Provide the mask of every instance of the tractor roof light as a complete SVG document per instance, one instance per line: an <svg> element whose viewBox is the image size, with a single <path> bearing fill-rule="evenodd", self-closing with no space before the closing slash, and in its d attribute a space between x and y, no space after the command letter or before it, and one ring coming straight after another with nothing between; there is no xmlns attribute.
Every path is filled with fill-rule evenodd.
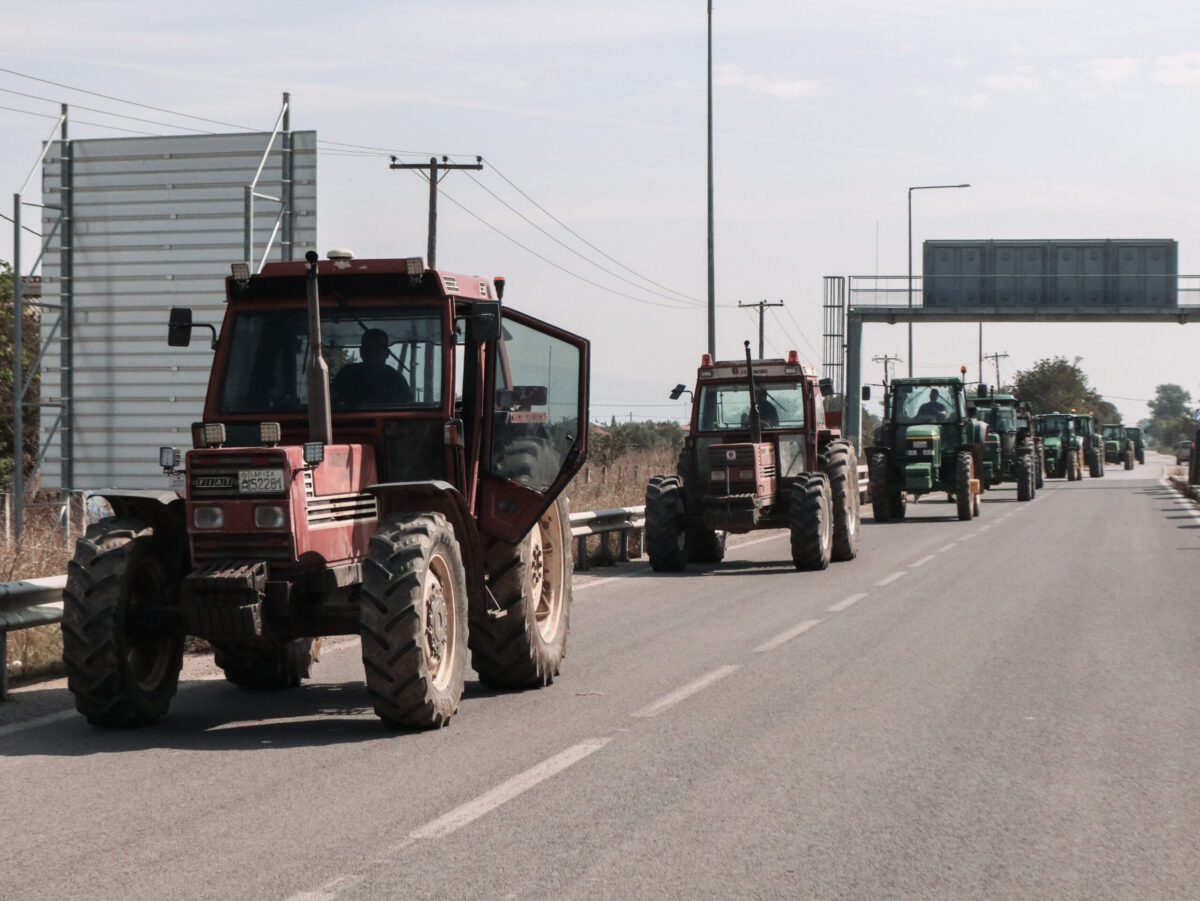
<svg viewBox="0 0 1200 901"><path fill-rule="evenodd" d="M235 282L243 286L249 282L251 276L250 263L245 261L231 263L231 274Z"/></svg>
<svg viewBox="0 0 1200 901"><path fill-rule="evenodd" d="M405 259L407 275L412 279L419 280L423 275L425 270L423 258L419 257L410 257Z"/></svg>
<svg viewBox="0 0 1200 901"><path fill-rule="evenodd" d="M793 349L788 351L786 363L790 364L795 364L799 363L798 352Z"/></svg>
<svg viewBox="0 0 1200 901"><path fill-rule="evenodd" d="M265 446L271 447L279 444L281 440L281 427L279 422L264 422L260 424L260 439Z"/></svg>
<svg viewBox="0 0 1200 901"><path fill-rule="evenodd" d="M179 448L163 446L159 450L159 462L161 467L168 472L174 471L179 465L181 461L181 453Z"/></svg>
<svg viewBox="0 0 1200 901"><path fill-rule="evenodd" d="M705 353L702 355L701 366L704 367L711 367L713 364L713 358L711 354Z"/></svg>
<svg viewBox="0 0 1200 901"><path fill-rule="evenodd" d="M222 423L205 423L203 427L203 438L205 447L219 447L225 444L227 439L225 425Z"/></svg>

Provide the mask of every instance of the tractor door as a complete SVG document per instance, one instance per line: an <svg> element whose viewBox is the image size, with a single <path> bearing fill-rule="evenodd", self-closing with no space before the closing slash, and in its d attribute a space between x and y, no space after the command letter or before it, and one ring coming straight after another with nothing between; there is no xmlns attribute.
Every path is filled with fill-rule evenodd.
<svg viewBox="0 0 1200 901"><path fill-rule="evenodd" d="M511 309L503 309L502 337L497 343L486 386L491 398L491 416L486 423L480 462L478 517L480 530L512 544L520 540L555 499L585 461L589 386L589 345L586 340Z"/></svg>

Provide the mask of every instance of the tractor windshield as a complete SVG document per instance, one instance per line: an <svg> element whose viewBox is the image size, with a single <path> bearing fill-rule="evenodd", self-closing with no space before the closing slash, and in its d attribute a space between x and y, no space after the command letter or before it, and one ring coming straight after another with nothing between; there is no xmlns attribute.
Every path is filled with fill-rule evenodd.
<svg viewBox="0 0 1200 901"><path fill-rule="evenodd" d="M374 306L355 310L322 309L323 354L330 370L333 411L427 408L439 406L442 396L442 321L440 308L426 308ZM309 349L307 315L303 307L281 310L244 312L234 320L219 404L221 413L238 414L300 413L308 409L306 368Z"/></svg>
<svg viewBox="0 0 1200 901"><path fill-rule="evenodd" d="M932 423L956 420L963 417L962 398L957 386L952 384L937 385L899 383L895 385L892 413L894 421L899 424Z"/></svg>
<svg viewBox="0 0 1200 901"><path fill-rule="evenodd" d="M1066 417L1047 417L1037 420L1037 430L1038 434L1044 437L1062 437L1068 432Z"/></svg>
<svg viewBox="0 0 1200 901"><path fill-rule="evenodd" d="M723 384L705 385L700 388L698 430L703 431L727 431L748 429L750 418L750 389L745 382ZM802 429L804 425L804 396L801 381L773 382L758 381L756 385L760 422L764 429Z"/></svg>

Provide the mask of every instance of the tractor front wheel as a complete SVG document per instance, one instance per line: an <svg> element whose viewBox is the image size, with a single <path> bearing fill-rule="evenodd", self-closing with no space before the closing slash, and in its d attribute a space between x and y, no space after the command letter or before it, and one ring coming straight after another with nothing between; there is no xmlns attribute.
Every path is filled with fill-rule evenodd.
<svg viewBox="0 0 1200 901"><path fill-rule="evenodd" d="M1075 481L1080 480L1082 475L1078 452L1076 449L1067 450L1066 459L1066 477L1068 481Z"/></svg>
<svg viewBox="0 0 1200 901"><path fill-rule="evenodd" d="M958 520L962 521L971 520L973 513L973 497L971 491L971 482L973 475L973 460L969 451L961 451L956 454L955 490Z"/></svg>
<svg viewBox="0 0 1200 901"><path fill-rule="evenodd" d="M483 603L471 605L468 643L473 667L483 681L497 686L516 688L547 685L558 675L565 652L572 592L571 574L573 567L569 515L566 499L561 497L552 504L518 545L497 544L488 555L491 593L499 606L498 612Z"/></svg>
<svg viewBox="0 0 1200 901"><path fill-rule="evenodd" d="M645 504L645 525L646 549L650 564L655 571L682 571L687 564L686 517L680 478L676 475L662 475L651 478L646 491Z"/></svg>
<svg viewBox="0 0 1200 901"><path fill-rule="evenodd" d="M360 633L367 688L378 716L390 725L412 728L443 727L456 711L463 690L467 647L467 588L461 552L452 528L440 513L394 515L385 519L370 540L360 599Z"/></svg>
<svg viewBox="0 0 1200 901"><path fill-rule="evenodd" d="M827 477L823 474L809 474L798 477L793 486L789 513L791 553L795 567L799 570L823 570L827 568L832 554L832 532L831 490Z"/></svg>
<svg viewBox="0 0 1200 901"><path fill-rule="evenodd" d="M836 561L846 561L854 558L858 553L860 521L857 464L857 455L852 445L845 441L838 440L830 443L825 450L822 460L822 468L830 483L833 515L833 536L832 559Z"/></svg>
<svg viewBox="0 0 1200 901"><path fill-rule="evenodd" d="M868 467L869 473L869 492L871 500L873 517L876 521L885 522L892 518L888 492L888 456L883 453L875 453L870 458Z"/></svg>
<svg viewBox="0 0 1200 901"><path fill-rule="evenodd" d="M1017 495L1018 501L1028 501L1033 499L1035 488L1034 459L1033 454L1022 454L1017 457Z"/></svg>
<svg viewBox="0 0 1200 901"><path fill-rule="evenodd" d="M62 624L63 657L76 707L94 725L113 728L147 725L165 714L177 689L182 663L182 636L149 632L139 617L139 608L161 602L173 568L152 528L138 518L113 517L92 525L77 542L74 557L68 567Z"/></svg>
<svg viewBox="0 0 1200 901"><path fill-rule="evenodd" d="M1123 458L1124 469L1128 471L1134 469L1135 465L1135 459L1133 450L1129 449L1124 453Z"/></svg>
<svg viewBox="0 0 1200 901"><path fill-rule="evenodd" d="M288 640L255 642L245 641L213 641L215 664L224 671L226 680L242 688L264 690L275 690L295 687L310 674L312 665L318 658L320 639L304 638Z"/></svg>

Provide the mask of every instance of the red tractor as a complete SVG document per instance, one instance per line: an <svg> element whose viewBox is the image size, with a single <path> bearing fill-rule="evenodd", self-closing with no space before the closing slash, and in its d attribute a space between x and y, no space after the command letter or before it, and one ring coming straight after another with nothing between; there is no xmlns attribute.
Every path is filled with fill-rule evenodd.
<svg viewBox="0 0 1200 901"><path fill-rule="evenodd" d="M704 354L694 390L690 428L675 474L652 477L646 492L646 547L652 567L658 571L679 571L690 562L719 562L724 558L726 534L781 528L790 529L792 562L799 570L822 570L833 560L849 560L857 556L860 524L857 459L854 447L825 422L823 398L832 389L828 380L818 380L812 367L800 364L795 350L785 359L751 360L748 341L745 361L714 361ZM688 389L680 384L671 395L676 398Z"/></svg>
<svg viewBox="0 0 1200 901"><path fill-rule="evenodd" d="M321 635L359 634L367 685L376 713L388 724L413 728L440 727L457 711L468 660L485 683L513 687L547 684L558 674L568 631L572 567L569 516L561 491L585 460L589 342L502 305L503 279L495 279L495 299L485 279L426 269L420 259L359 260L337 251L325 262L309 251L306 262L267 263L257 275L238 263L226 282L227 308L215 349L203 420L192 425L192 450L161 449L160 465L183 483L183 491L103 491L115 514L89 528L69 567L63 622L64 658L77 709L98 726L146 725L165 713L177 687L185 635L208 639L229 682L253 689L289 688L308 675ZM194 326L190 309L172 309L168 342L187 346Z"/></svg>

